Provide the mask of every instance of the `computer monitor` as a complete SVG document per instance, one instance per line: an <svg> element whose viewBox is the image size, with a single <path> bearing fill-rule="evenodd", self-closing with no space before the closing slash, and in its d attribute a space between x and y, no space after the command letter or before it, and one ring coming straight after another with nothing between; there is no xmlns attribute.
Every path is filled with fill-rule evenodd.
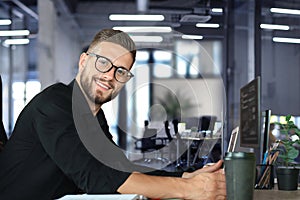
<svg viewBox="0 0 300 200"><path fill-rule="evenodd" d="M208 130L212 131L214 130L214 126L217 119L217 117L215 116L201 116L200 119L198 126L198 130L202 131L206 131Z"/></svg>
<svg viewBox="0 0 300 200"><path fill-rule="evenodd" d="M263 158L263 149L264 143L263 145L264 134L261 128L263 124L261 118L262 120L261 113L261 77L257 77L251 81L242 87L241 86L240 93L240 132L238 140L237 145L239 151L248 152L254 152L256 157L256 163L259 164Z"/></svg>
<svg viewBox="0 0 300 200"><path fill-rule="evenodd" d="M266 110L261 112L263 113L261 114L262 118L261 121L262 123L261 128L262 126L261 133L261 154L264 154L267 150L268 152L270 144L269 141L270 123L271 114L271 110Z"/></svg>
<svg viewBox="0 0 300 200"><path fill-rule="evenodd" d="M261 115L260 106L261 96L260 98L261 90L261 81L259 76L244 86L240 90L240 145L241 147L256 148L260 148L261 122Z"/></svg>

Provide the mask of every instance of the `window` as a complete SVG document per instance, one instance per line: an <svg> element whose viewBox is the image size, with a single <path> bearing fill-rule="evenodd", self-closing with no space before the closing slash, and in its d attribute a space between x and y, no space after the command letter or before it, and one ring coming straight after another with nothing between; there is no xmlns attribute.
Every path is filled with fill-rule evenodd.
<svg viewBox="0 0 300 200"><path fill-rule="evenodd" d="M33 80L31 81L27 81L26 83L22 82L14 82L12 86L12 90L13 106L13 123L15 124L16 121L20 113L24 107L36 94L40 92L41 88L41 86L40 82Z"/></svg>
<svg viewBox="0 0 300 200"><path fill-rule="evenodd" d="M188 40L180 40L176 42L175 50L176 62L176 69L178 77L193 78L200 78L203 76L219 76L220 74L222 62L222 46L221 41L217 40L196 42Z"/></svg>

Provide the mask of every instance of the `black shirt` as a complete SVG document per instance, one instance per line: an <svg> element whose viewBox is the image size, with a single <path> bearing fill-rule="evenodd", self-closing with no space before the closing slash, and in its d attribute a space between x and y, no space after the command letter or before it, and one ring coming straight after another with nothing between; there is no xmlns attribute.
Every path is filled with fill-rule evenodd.
<svg viewBox="0 0 300 200"><path fill-rule="evenodd" d="M26 106L20 114L11 137L7 143L4 149L0 154L0 199L51 199L58 198L66 194L75 194L80 192L101 194L110 193L116 193L117 189L121 186L131 173L130 168L133 171L139 171L139 167L134 165L128 161L122 151L113 150L109 151L110 145L114 146L104 114L101 109L95 118L88 108L86 101L82 101L74 102L74 99L84 99L83 95L80 91L75 97L73 93L73 88L79 88L77 83L74 80L71 84L67 85L60 83L55 84L49 87L33 98L31 102ZM112 163L120 167L120 169L104 164L97 159L97 155L89 152L82 141L86 138L81 138L77 132L83 133L80 129L85 130L84 134L105 135L106 140L99 141L100 154L107 154L113 158L118 157ZM161 171L158 170L146 173L152 175L175 176L181 176L181 173L176 173ZM98 123L103 131L99 131L94 126L90 126L90 121L96 119ZM77 127L74 118L79 119L85 127ZM87 105L75 112L74 107L83 104Z"/></svg>

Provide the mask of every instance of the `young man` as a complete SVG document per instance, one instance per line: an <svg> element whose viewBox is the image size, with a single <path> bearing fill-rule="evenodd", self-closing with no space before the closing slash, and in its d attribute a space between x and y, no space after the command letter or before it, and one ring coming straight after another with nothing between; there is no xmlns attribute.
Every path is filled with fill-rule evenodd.
<svg viewBox="0 0 300 200"><path fill-rule="evenodd" d="M79 69L76 79L68 85L60 83L52 85L39 94L24 108L17 121L12 135L0 156L0 199L55 199L67 194L86 193L92 194L119 193L141 194L150 198L214 199L226 199L225 176L220 168L223 163L219 162L213 166L200 169L192 173L175 173L156 170L136 166L129 162L124 155L113 142L101 106L115 97L127 81L133 76L130 70L135 60L135 45L128 35L120 31L107 29L101 31L97 34L86 52L81 54L78 65Z"/></svg>

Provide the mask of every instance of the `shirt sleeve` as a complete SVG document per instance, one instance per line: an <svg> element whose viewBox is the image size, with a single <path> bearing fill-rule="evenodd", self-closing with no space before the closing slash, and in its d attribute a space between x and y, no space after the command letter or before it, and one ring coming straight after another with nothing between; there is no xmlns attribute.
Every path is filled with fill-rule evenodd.
<svg viewBox="0 0 300 200"><path fill-rule="evenodd" d="M66 175L82 190L87 193L116 193L117 189L123 184L130 174L130 173L117 170L106 165L97 160L84 146L78 134L73 119L72 106L72 100L63 92L58 92L41 98L41 105L36 107L35 127L41 142L46 152L50 157L63 172ZM88 130L92 127L84 127ZM99 145L101 145L101 141L99 141Z"/></svg>

